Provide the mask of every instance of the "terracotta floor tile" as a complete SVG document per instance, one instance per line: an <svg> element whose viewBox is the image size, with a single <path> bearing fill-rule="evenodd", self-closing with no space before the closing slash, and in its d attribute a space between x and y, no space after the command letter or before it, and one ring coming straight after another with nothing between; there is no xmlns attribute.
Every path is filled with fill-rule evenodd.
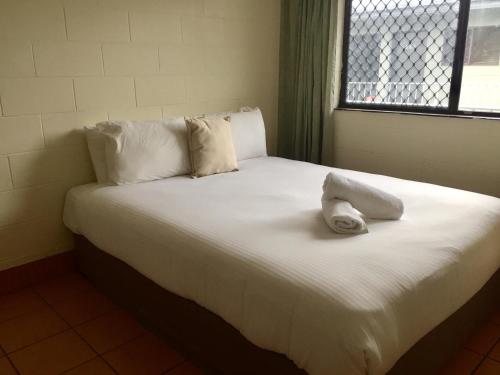
<svg viewBox="0 0 500 375"><path fill-rule="evenodd" d="M106 362L100 358L96 358L92 360L81 365L76 368L66 372L64 372L64 375L114 375L116 374Z"/></svg>
<svg viewBox="0 0 500 375"><path fill-rule="evenodd" d="M467 348L481 354L486 354L495 344L500 337L500 325L489 323L481 328L479 332L471 337L465 346Z"/></svg>
<svg viewBox="0 0 500 375"><path fill-rule="evenodd" d="M63 331L70 327L54 312L48 306L44 308L22 315L4 322L0 324L0 344L5 351L9 353Z"/></svg>
<svg viewBox="0 0 500 375"><path fill-rule="evenodd" d="M49 303L52 304L73 297L77 293L93 289L92 285L83 277L78 274L71 274L54 279L39 285L33 288Z"/></svg>
<svg viewBox="0 0 500 375"><path fill-rule="evenodd" d="M496 361L500 362L500 339L495 346L489 354L488 356L492 359L496 360Z"/></svg>
<svg viewBox="0 0 500 375"><path fill-rule="evenodd" d="M121 375L158 375L178 365L184 360L182 355L151 334L147 334L124 345L104 355L104 359Z"/></svg>
<svg viewBox="0 0 500 375"><path fill-rule="evenodd" d="M202 369L198 367L194 364L190 362L186 362L170 371L167 372L167 375L204 375L205 373Z"/></svg>
<svg viewBox="0 0 500 375"><path fill-rule="evenodd" d="M9 361L5 356L4 358L0 358L0 374L5 375L17 375L17 373L12 366Z"/></svg>
<svg viewBox="0 0 500 375"><path fill-rule="evenodd" d="M454 356L440 373L440 375L468 375L472 373L474 369L478 366L481 361L483 357L476 353L466 349L463 349Z"/></svg>
<svg viewBox="0 0 500 375"><path fill-rule="evenodd" d="M481 365L478 370L473 374L477 375L499 375L500 373L500 363L489 359L486 359Z"/></svg>
<svg viewBox="0 0 500 375"><path fill-rule="evenodd" d="M67 331L39 342L9 355L16 368L24 375L46 375L59 374L64 371L75 367L91 359L96 355L88 345L75 333L71 331Z"/></svg>
<svg viewBox="0 0 500 375"><path fill-rule="evenodd" d="M90 290L78 293L70 298L53 304L53 308L71 325L74 326L85 322L91 319L103 314L116 308L116 306L104 295L94 290Z"/></svg>
<svg viewBox="0 0 500 375"><path fill-rule="evenodd" d="M114 310L102 316L76 327L77 332L99 353L103 353L112 349L128 341L145 333L145 331L142 327L133 317L121 310Z"/></svg>
<svg viewBox="0 0 500 375"><path fill-rule="evenodd" d="M16 317L20 315L46 306L46 303L31 289L26 289L21 291L0 296L0 322Z"/></svg>

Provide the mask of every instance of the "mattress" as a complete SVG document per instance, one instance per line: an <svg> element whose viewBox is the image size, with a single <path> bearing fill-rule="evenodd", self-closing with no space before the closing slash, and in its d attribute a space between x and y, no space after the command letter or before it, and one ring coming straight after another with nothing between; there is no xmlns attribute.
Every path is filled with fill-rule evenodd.
<svg viewBox="0 0 500 375"><path fill-rule="evenodd" d="M368 221L370 233L356 237L334 234L323 221L320 202L323 179L332 168L272 157L265 157L240 162L240 171L196 179L183 176L152 182L123 186L86 185L74 188L68 193L64 215L65 224L74 232L83 235L102 250L120 259L170 292L192 300L223 318L259 347L284 354L312 375L333 374L381 374L387 372L408 349L471 298L500 267L500 199L450 188L347 170L334 169L337 173L375 186L403 198L406 210L401 221Z"/></svg>

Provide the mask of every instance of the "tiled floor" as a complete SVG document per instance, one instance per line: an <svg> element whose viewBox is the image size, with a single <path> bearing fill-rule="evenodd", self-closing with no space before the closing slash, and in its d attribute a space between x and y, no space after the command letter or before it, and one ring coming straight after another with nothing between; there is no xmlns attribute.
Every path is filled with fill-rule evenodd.
<svg viewBox="0 0 500 375"><path fill-rule="evenodd" d="M5 295L0 296L0 375L49 375L56 374L79 375L111 375L115 374L134 375L201 375L205 372L191 361L146 330L131 316L117 307L107 298L98 292L82 277L76 274L71 274L31 288Z"/></svg>
<svg viewBox="0 0 500 375"><path fill-rule="evenodd" d="M178 352L146 330L134 319L98 292L83 278L75 273L37 286L17 292L0 296L0 375L49 375L56 374L79 375L106 375L110 374L139 375L201 375L205 372L189 360L187 355ZM481 375L500 375L500 312L487 325L471 338L462 351L457 354L443 371L442 375L474 374Z"/></svg>
<svg viewBox="0 0 500 375"><path fill-rule="evenodd" d="M449 363L443 371L441 375L466 375L470 374L481 375L500 375L500 310L490 321L468 340L463 349L452 358Z"/></svg>

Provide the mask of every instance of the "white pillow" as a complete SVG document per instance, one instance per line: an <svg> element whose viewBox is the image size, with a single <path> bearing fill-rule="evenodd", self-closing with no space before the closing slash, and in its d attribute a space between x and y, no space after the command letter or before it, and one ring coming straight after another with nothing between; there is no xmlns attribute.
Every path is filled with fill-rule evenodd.
<svg viewBox="0 0 500 375"><path fill-rule="evenodd" d="M106 162L109 180L118 185L149 181L190 173L190 166L186 126L183 117L162 121L115 121L99 123L97 127L106 138L105 147Z"/></svg>
<svg viewBox="0 0 500 375"><path fill-rule="evenodd" d="M106 139L96 127L85 127L86 138L89 151L91 159L94 169L98 184L108 183L108 175L106 163L105 152L105 143Z"/></svg>
<svg viewBox="0 0 500 375"><path fill-rule="evenodd" d="M230 113L233 141L237 157L237 161L267 156L266 137L264 121L260 110L257 108L253 110L242 109L241 112Z"/></svg>

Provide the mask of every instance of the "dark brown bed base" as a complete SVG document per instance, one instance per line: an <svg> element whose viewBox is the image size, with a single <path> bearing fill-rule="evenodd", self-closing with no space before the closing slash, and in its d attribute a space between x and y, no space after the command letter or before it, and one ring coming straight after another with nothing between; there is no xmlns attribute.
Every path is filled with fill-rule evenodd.
<svg viewBox="0 0 500 375"><path fill-rule="evenodd" d="M93 284L118 304L133 314L154 331L192 355L211 368L213 373L254 375L259 374L302 375L307 373L297 368L293 363L283 355L259 348L247 340L234 328L219 317L193 302L168 292L120 260L100 250L82 236L76 236L76 245L79 269ZM464 306L424 337L398 361L389 374L431 374L439 370L451 355L460 348L466 338L484 322L494 310L500 307L500 271L497 271L485 286Z"/></svg>

